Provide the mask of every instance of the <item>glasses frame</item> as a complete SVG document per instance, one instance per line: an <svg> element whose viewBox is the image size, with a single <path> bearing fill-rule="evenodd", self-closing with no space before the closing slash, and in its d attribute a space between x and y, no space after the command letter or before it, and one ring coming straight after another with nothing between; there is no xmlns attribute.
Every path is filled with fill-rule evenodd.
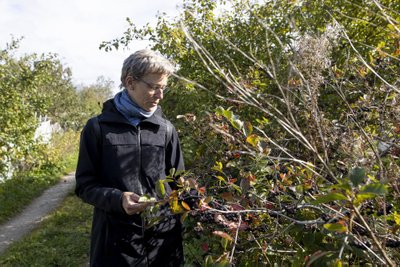
<svg viewBox="0 0 400 267"><path fill-rule="evenodd" d="M136 77L135 78L136 80L141 82L143 83L149 88L153 91L155 91L159 90L164 94L168 92L169 91L169 87L167 85L163 86L160 86L154 85L140 78Z"/></svg>

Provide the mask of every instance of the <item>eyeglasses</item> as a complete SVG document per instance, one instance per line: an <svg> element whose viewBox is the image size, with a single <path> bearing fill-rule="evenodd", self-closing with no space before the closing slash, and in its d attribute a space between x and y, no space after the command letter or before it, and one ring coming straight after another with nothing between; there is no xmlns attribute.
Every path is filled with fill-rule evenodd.
<svg viewBox="0 0 400 267"><path fill-rule="evenodd" d="M141 82L142 82L149 88L153 91L155 91L159 90L164 94L169 91L169 87L168 89L167 85L161 86L152 84L140 78L138 78L136 77L135 79Z"/></svg>

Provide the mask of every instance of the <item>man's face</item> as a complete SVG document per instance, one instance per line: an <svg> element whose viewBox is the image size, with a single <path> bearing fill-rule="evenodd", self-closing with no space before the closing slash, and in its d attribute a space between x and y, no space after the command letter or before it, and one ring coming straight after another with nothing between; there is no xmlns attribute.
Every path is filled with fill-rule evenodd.
<svg viewBox="0 0 400 267"><path fill-rule="evenodd" d="M150 112L155 111L159 102L159 101L163 99L163 91L167 84L168 79L168 75L164 74L151 73L143 76L141 78L127 77L127 88L128 94L134 102L140 106L143 109Z"/></svg>

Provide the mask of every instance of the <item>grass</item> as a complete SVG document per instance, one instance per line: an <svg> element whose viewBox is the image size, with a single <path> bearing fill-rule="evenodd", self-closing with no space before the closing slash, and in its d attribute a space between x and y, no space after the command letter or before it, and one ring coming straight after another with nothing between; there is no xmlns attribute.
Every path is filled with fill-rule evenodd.
<svg viewBox="0 0 400 267"><path fill-rule="evenodd" d="M47 189L58 182L65 173L56 173L49 175L44 176L40 177L34 176L20 176L6 181L0 184L0 201L1 205L0 212L0 224L6 221L16 215L24 209L31 201L39 196Z"/></svg>
<svg viewBox="0 0 400 267"><path fill-rule="evenodd" d="M52 170L38 174L26 173L0 183L0 225L23 210L31 201L39 196L47 189L58 182L62 176L74 170L76 165L76 161L77 155L74 153L65 157L60 165L61 167L57 170Z"/></svg>
<svg viewBox="0 0 400 267"><path fill-rule="evenodd" d="M54 177L47 179L40 179L32 177L16 177L0 184L0 201L1 205L0 212L0 224L3 223L20 212L24 208L35 198L39 196L43 191L58 181L60 177Z"/></svg>
<svg viewBox="0 0 400 267"><path fill-rule="evenodd" d="M92 213L92 207L84 203L71 192L64 201L61 207L49 215L40 225L37 229L21 240L11 245L0 257L0 266L8 267L19 266L17 267L32 266L86 266L88 261L88 257L90 238L90 232Z"/></svg>

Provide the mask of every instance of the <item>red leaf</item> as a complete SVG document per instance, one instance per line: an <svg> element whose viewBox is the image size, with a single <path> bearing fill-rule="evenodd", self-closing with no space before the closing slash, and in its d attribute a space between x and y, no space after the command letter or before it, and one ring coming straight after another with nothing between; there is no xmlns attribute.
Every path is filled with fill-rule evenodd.
<svg viewBox="0 0 400 267"><path fill-rule="evenodd" d="M231 204L231 210L236 211L240 210L244 210L244 209L241 205L237 204Z"/></svg>
<svg viewBox="0 0 400 267"><path fill-rule="evenodd" d="M235 178L231 178L233 179L229 179L228 182L230 184L238 182L237 181L237 179Z"/></svg>
<svg viewBox="0 0 400 267"><path fill-rule="evenodd" d="M273 210L274 206L273 204L268 202L268 203L265 204L264 207L271 210L272 208Z"/></svg>
<svg viewBox="0 0 400 267"><path fill-rule="evenodd" d="M222 198L227 201L232 201L233 199L232 193L228 192L225 192L221 194L221 198Z"/></svg>
<svg viewBox="0 0 400 267"><path fill-rule="evenodd" d="M203 243L202 242L201 247L204 252L208 252L209 248L209 245L207 243Z"/></svg>
<svg viewBox="0 0 400 267"><path fill-rule="evenodd" d="M201 186L198 190L199 193L204 194L205 194L206 190L206 188L204 185L202 188Z"/></svg>
<svg viewBox="0 0 400 267"><path fill-rule="evenodd" d="M247 178L250 182L252 182L256 181L256 176L251 173L250 173Z"/></svg>

